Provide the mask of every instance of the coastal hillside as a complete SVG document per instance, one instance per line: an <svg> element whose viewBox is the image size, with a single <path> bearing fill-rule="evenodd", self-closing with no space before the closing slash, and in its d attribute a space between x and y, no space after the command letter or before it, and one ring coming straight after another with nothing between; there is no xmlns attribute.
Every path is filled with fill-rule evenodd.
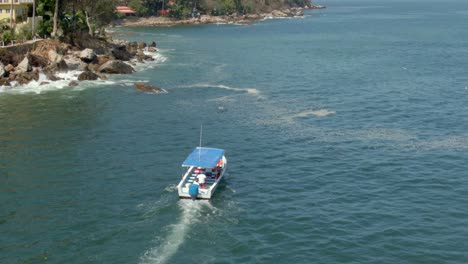
<svg viewBox="0 0 468 264"><path fill-rule="evenodd" d="M218 16L233 15L235 16L251 14L267 13L276 10L300 7L307 7L313 3L309 0L194 0L196 1L188 0L153 1L147 0L142 1L138 0L133 0L129 1L120 1L119 3L129 6L131 9L135 11L137 16L147 16L162 15L182 19L204 15Z"/></svg>

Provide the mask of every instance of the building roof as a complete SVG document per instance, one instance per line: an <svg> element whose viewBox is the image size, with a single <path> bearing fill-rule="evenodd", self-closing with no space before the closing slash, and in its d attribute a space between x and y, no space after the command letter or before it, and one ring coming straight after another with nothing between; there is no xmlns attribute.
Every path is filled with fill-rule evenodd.
<svg viewBox="0 0 468 264"><path fill-rule="evenodd" d="M223 149L210 148L202 147L198 147L193 150L193 151L186 159L183 163L182 166L187 167L191 166L207 168L212 168L216 166L219 160L223 157L224 153Z"/></svg>
<svg viewBox="0 0 468 264"><path fill-rule="evenodd" d="M115 11L119 13L126 14L135 14L136 12L127 6L116 6L116 10Z"/></svg>

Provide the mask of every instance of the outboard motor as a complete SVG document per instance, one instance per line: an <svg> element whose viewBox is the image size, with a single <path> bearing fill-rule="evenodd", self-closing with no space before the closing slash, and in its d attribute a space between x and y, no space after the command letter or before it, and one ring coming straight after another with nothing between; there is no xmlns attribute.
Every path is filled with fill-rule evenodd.
<svg viewBox="0 0 468 264"><path fill-rule="evenodd" d="M192 200L196 200L199 190L199 186L198 184L194 184L192 183L189 188L189 195L190 195Z"/></svg>

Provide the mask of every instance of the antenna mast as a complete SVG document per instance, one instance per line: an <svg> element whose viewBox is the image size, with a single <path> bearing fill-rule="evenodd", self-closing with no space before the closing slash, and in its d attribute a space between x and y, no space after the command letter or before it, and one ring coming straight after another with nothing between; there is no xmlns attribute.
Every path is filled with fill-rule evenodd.
<svg viewBox="0 0 468 264"><path fill-rule="evenodd" d="M200 139L199 150L199 161L201 161L201 155L202 139L202 135L203 127L201 123L200 135Z"/></svg>

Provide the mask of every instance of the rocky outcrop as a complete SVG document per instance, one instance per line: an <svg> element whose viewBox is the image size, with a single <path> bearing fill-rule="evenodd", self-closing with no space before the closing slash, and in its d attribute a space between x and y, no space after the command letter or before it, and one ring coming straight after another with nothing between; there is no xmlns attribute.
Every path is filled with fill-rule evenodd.
<svg viewBox="0 0 468 264"><path fill-rule="evenodd" d="M39 75L38 72L18 72L20 73L15 72L15 80L21 85L26 84L33 80L37 81L39 79Z"/></svg>
<svg viewBox="0 0 468 264"><path fill-rule="evenodd" d="M96 60L97 58L97 57L96 53L91 49L87 48L80 52L79 58L82 59L80 60L86 63L90 63Z"/></svg>
<svg viewBox="0 0 468 264"><path fill-rule="evenodd" d="M17 73L28 72L32 71L32 67L29 62L28 56L26 56L18 65L15 69L16 74Z"/></svg>
<svg viewBox="0 0 468 264"><path fill-rule="evenodd" d="M167 93L167 91L159 87L144 83L138 82L134 84L137 90L147 93L157 93L155 94L163 93Z"/></svg>
<svg viewBox="0 0 468 264"><path fill-rule="evenodd" d="M79 82L80 81L89 80L96 80L100 77L95 73L90 71L84 71L86 72L82 72L78 77Z"/></svg>
<svg viewBox="0 0 468 264"><path fill-rule="evenodd" d="M117 48L112 50L111 53L114 58L118 60L126 61L130 61L133 57L133 55L125 49L125 46L122 50L122 48Z"/></svg>
<svg viewBox="0 0 468 264"><path fill-rule="evenodd" d="M129 74L135 72L134 68L124 62L117 60L110 60L105 63L98 68L97 72L111 74Z"/></svg>
<svg viewBox="0 0 468 264"><path fill-rule="evenodd" d="M135 72L134 68L126 62L134 64L137 61L146 61L153 60L153 57L142 51L144 50L148 51L151 47L156 52L154 41L148 45L143 42L132 42L124 41L108 42L101 40L95 39L88 42L83 40L79 46L72 46L52 40L41 40L31 45L26 54L15 54L11 49L0 49L0 85L9 85L13 80L22 85L34 80L38 81L40 72L45 74L50 81L62 80L54 74L61 71L75 70L84 71L78 76L78 81L89 80L106 79L106 74L129 74ZM156 88L152 88L151 92L161 92ZM78 83L72 82L70 86L76 85Z"/></svg>
<svg viewBox="0 0 468 264"><path fill-rule="evenodd" d="M0 62L0 76L4 76L6 73L4 64Z"/></svg>

